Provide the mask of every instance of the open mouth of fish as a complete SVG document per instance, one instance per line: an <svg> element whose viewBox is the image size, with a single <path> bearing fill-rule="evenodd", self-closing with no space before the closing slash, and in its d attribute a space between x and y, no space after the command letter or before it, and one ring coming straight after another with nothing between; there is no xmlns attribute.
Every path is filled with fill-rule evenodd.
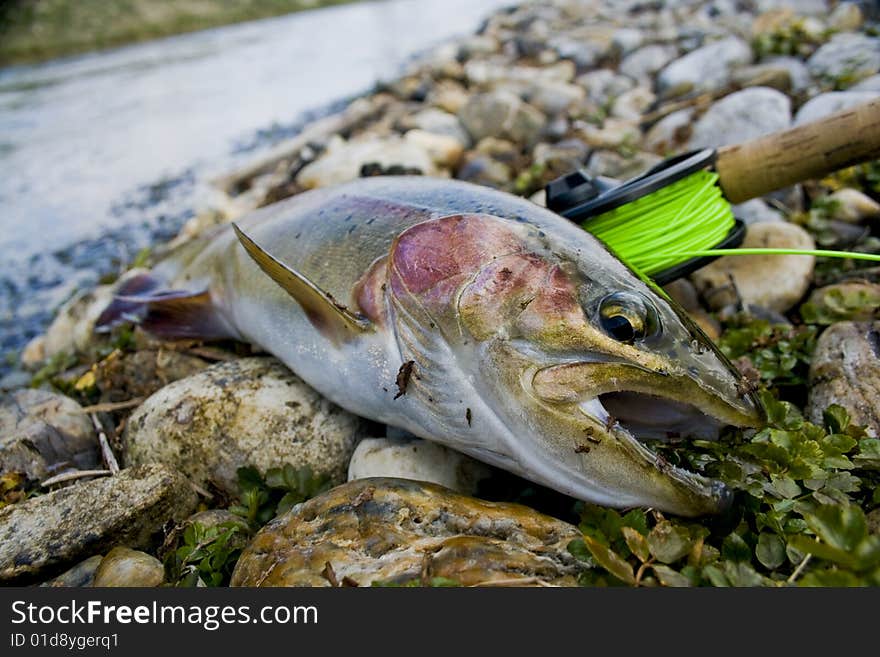
<svg viewBox="0 0 880 657"><path fill-rule="evenodd" d="M589 414L602 420L609 424L616 424L641 442L653 441L676 442L687 438L705 440L717 440L721 430L727 423L720 421L691 404L655 395L626 391L600 394L597 398L588 403Z"/></svg>
<svg viewBox="0 0 880 657"><path fill-rule="evenodd" d="M619 447L646 466L677 482L681 489L690 491L694 498L705 500L708 509L717 511L728 507L733 497L732 491L721 482L704 476L684 467L673 465L651 447L651 443L672 443L696 440L717 440L725 426L757 426L761 414L760 407L750 395L739 397L734 401L720 398L705 391L701 394L695 390L686 393L671 386L666 397L664 388L655 381L653 385L635 383L631 386L621 385L612 391L574 392L580 399L569 399L585 417L602 425Z"/></svg>
<svg viewBox="0 0 880 657"><path fill-rule="evenodd" d="M721 429L731 424L716 418L692 404L651 394L629 391L602 393L590 400L581 402L577 405L581 412L590 417L606 424L608 431L622 448L650 468L658 471L707 503L711 511L720 511L729 507L733 500L733 491L720 481L706 477L684 467L673 465L649 446L652 441L673 442L698 439L705 440L718 440Z"/></svg>

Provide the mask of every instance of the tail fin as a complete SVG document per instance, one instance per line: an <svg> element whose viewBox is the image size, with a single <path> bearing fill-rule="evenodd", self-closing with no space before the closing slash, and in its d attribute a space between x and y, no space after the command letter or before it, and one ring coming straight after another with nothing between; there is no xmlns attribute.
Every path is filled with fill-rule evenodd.
<svg viewBox="0 0 880 657"><path fill-rule="evenodd" d="M123 322L135 322L147 331L163 339L187 338L218 339L237 337L236 333L229 324L218 312L207 289L195 291L169 288L161 281L148 272L134 275L122 282L116 292L114 300L103 311L96 322L96 332L107 332Z"/></svg>

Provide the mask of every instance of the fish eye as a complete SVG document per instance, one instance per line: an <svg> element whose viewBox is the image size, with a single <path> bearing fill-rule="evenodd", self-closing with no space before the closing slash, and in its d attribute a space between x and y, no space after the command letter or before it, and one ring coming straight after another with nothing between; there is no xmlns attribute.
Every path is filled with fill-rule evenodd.
<svg viewBox="0 0 880 657"><path fill-rule="evenodd" d="M598 313L601 327L609 336L621 342L630 343L652 335L658 331L659 324L657 312L653 305L641 295L633 292L617 292L606 296L600 301Z"/></svg>

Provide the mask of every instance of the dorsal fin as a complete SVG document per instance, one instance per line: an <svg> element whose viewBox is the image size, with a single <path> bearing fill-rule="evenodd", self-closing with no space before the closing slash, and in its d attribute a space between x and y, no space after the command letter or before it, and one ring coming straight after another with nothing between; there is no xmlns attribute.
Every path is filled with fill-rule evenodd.
<svg viewBox="0 0 880 657"><path fill-rule="evenodd" d="M335 300L332 295L322 290L304 276L280 261L265 250L246 234L233 222L232 226L239 241L256 264L276 283L298 302L316 328L324 334L334 339L344 341L359 334L372 329L372 324L362 316L353 313Z"/></svg>

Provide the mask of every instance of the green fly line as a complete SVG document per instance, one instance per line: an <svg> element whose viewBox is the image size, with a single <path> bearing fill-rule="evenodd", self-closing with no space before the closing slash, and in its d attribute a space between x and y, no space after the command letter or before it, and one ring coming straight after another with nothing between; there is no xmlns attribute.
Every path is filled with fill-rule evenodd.
<svg viewBox="0 0 880 657"><path fill-rule="evenodd" d="M766 248L713 249L712 246L721 242L735 225L734 215L718 184L718 174L709 170L701 170L636 200L591 218L580 225L604 242L624 261L634 269L651 276L693 257L741 255L809 255L823 257L852 258L880 262L880 255L849 252L845 251Z"/></svg>

